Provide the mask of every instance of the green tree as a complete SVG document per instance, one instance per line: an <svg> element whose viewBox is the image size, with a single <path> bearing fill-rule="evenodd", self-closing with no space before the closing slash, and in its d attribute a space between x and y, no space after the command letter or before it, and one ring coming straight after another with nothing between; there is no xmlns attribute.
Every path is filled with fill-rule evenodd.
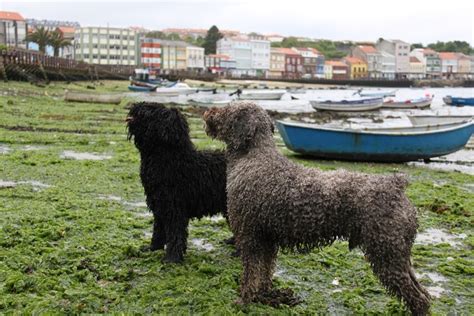
<svg viewBox="0 0 474 316"><path fill-rule="evenodd" d="M64 47L66 47L72 45L70 41L64 38L63 34L60 31L56 30L49 34L49 37L48 44L53 47L54 52L54 56L57 57L59 56L59 50Z"/></svg>
<svg viewBox="0 0 474 316"><path fill-rule="evenodd" d="M181 38L179 34L175 33L170 33L172 34L168 34L166 37L166 39L174 41L181 40Z"/></svg>
<svg viewBox="0 0 474 316"><path fill-rule="evenodd" d="M147 38L162 39L166 39L166 36L163 32L159 31L151 31L145 34L146 39Z"/></svg>
<svg viewBox="0 0 474 316"><path fill-rule="evenodd" d="M219 39L223 38L223 36L220 32L217 26L213 25L208 31L205 38L204 37L204 42L202 46L205 50L205 54L215 54L216 52L216 44Z"/></svg>
<svg viewBox="0 0 474 316"><path fill-rule="evenodd" d="M432 43L428 45L428 47L438 52L458 52L463 53L467 55L473 54L474 52L473 46L472 48L469 43L465 41L455 41L443 42L437 41L436 43Z"/></svg>
<svg viewBox="0 0 474 316"><path fill-rule="evenodd" d="M411 48L410 48L411 50L420 48L424 48L423 44L421 43L413 43L412 45L411 43Z"/></svg>
<svg viewBox="0 0 474 316"><path fill-rule="evenodd" d="M43 27L38 27L33 33L27 36L27 40L34 43L38 44L38 48L41 53L45 54L46 50L46 46L49 44L50 37L50 33L46 28L42 26Z"/></svg>

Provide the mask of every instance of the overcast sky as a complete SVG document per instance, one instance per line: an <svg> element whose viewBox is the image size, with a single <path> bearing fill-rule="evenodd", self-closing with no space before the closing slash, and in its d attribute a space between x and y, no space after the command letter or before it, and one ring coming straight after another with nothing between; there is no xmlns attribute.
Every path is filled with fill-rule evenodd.
<svg viewBox="0 0 474 316"><path fill-rule="evenodd" d="M208 28L214 24L221 29L239 30L243 32L276 33L286 36L291 35L337 40L376 41L379 37L404 40L410 42L421 42L425 44L437 41L464 40L474 46L474 0L453 0L447 1L425 0L392 0L388 1L366 0L351 1L339 0L312 1L294 0L165 0L140 0L134 1L112 0L64 0L60 1L20 0L0 0L0 10L17 11L27 18L77 21L83 26L113 26L117 27L140 26L150 29L160 29L172 27L185 28Z"/></svg>

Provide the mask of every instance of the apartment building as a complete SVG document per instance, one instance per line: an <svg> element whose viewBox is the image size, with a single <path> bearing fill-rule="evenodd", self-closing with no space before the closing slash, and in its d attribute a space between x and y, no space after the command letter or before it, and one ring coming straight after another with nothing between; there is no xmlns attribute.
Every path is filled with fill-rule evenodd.
<svg viewBox="0 0 474 316"><path fill-rule="evenodd" d="M27 33L27 24L21 14L16 12L4 11L0 11L0 44L12 47L22 48L26 49L27 45L26 39Z"/></svg>
<svg viewBox="0 0 474 316"><path fill-rule="evenodd" d="M93 64L118 65L136 65L140 64L140 48L138 34L130 29L105 27L83 27L76 29L74 40L75 44L74 57L77 60L81 60Z"/></svg>
<svg viewBox="0 0 474 316"><path fill-rule="evenodd" d="M379 52L388 54L394 56L394 65L395 77L399 79L406 78L410 72L410 62L409 58L410 52L410 44L399 40L392 40L380 39L376 44L376 48Z"/></svg>

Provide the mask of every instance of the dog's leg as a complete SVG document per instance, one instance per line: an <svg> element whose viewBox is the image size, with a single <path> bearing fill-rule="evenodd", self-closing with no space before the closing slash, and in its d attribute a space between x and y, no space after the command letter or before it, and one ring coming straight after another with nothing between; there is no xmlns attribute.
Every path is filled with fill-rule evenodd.
<svg viewBox="0 0 474 316"><path fill-rule="evenodd" d="M416 316L428 315L430 304L430 295L421 285L417 280L411 266L409 258L402 258L394 256L384 256L390 260L381 260L382 257L368 256L369 260L372 264L373 271L390 293L395 294L397 297L405 302L413 315Z"/></svg>
<svg viewBox="0 0 474 316"><path fill-rule="evenodd" d="M151 251L160 250L164 249L164 247L166 243L166 234L165 229L163 223L163 219L158 216L158 214L154 213L154 217L153 232L150 248Z"/></svg>
<svg viewBox="0 0 474 316"><path fill-rule="evenodd" d="M179 218L173 218L169 225L165 228L166 230L166 254L163 260L164 262L173 263L179 263L183 261L187 246L188 226L189 218L177 217ZM176 214L179 212L175 211L171 214Z"/></svg>
<svg viewBox="0 0 474 316"><path fill-rule="evenodd" d="M258 301L259 296L265 295L270 292L272 285L272 278L275 266L276 258L278 250L278 246L271 242L260 241L250 236L245 236L248 242L239 243L243 265L243 273L241 283L241 299L243 303L249 303L254 301Z"/></svg>

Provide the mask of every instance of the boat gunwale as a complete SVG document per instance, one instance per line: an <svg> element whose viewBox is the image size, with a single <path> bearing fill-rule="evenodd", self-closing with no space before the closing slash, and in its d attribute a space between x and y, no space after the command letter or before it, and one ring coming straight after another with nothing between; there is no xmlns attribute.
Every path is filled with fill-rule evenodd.
<svg viewBox="0 0 474 316"><path fill-rule="evenodd" d="M459 130L474 124L474 122L471 118L471 120L462 121L462 124L455 126L443 129L430 130L424 131L402 132L395 132L385 131L379 132L375 130L368 130L349 128L336 128L323 126L313 125L305 123L294 122L290 122L279 120L275 121L284 126L296 127L314 130L320 130L332 132L347 133L366 134L370 135L387 136L415 136L422 135L435 134L453 131ZM436 126L436 125L430 125L432 126ZM431 126L429 125L425 125L426 126Z"/></svg>

